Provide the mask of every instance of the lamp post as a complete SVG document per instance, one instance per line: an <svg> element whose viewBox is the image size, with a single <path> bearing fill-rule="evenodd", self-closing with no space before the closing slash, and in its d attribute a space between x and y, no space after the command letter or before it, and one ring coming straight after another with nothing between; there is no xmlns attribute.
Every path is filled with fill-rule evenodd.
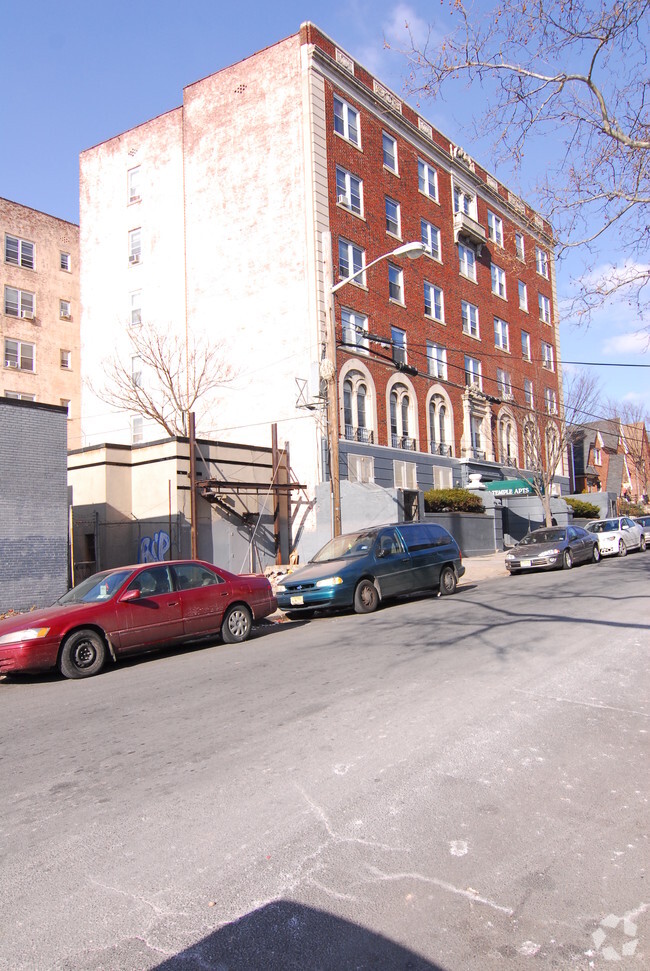
<svg viewBox="0 0 650 971"><path fill-rule="evenodd" d="M325 290L326 294L326 356L321 362L321 377L327 382L327 419L332 507L333 536L341 535L341 513L340 490L338 390L337 386L335 304L334 295L344 286L365 274L367 270L386 259L393 257L406 256L414 260L427 251L422 242L409 242L375 259L353 274L333 284L331 237L330 232L323 232L322 239Z"/></svg>

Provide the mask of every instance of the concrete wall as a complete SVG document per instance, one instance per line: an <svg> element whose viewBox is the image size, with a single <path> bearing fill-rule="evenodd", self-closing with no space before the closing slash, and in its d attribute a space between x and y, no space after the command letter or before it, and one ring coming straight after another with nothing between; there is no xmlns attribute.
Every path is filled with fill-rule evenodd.
<svg viewBox="0 0 650 971"><path fill-rule="evenodd" d="M60 407L0 398L0 613L12 609L20 610L49 605L66 591L68 584L68 497L66 471L66 452L67 412Z"/></svg>

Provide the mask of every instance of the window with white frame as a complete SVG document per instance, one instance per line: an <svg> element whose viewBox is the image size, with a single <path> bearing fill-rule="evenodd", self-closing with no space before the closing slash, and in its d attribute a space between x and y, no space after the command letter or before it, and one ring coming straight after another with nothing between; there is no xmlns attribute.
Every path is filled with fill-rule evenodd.
<svg viewBox="0 0 650 971"><path fill-rule="evenodd" d="M334 128L335 132L359 148L360 139L359 112L337 95L335 94L333 98L334 108Z"/></svg>
<svg viewBox="0 0 650 971"><path fill-rule="evenodd" d="M444 302L443 289L426 281L424 283L424 311L426 315L440 322L444 322Z"/></svg>
<svg viewBox="0 0 650 971"><path fill-rule="evenodd" d="M519 280L518 283L518 289L519 307L523 312L528 312L527 287L523 281Z"/></svg>
<svg viewBox="0 0 650 971"><path fill-rule="evenodd" d="M71 268L71 258L70 254L65 252L60 252L60 267L62 271L70 272Z"/></svg>
<svg viewBox="0 0 650 971"><path fill-rule="evenodd" d="M550 302L549 298L540 293L539 295L539 316L541 321L550 324L551 322L551 317Z"/></svg>
<svg viewBox="0 0 650 971"><path fill-rule="evenodd" d="M347 456L348 472L348 479L351 482L364 483L370 483L374 482L374 458L371 456L353 454L349 453Z"/></svg>
<svg viewBox="0 0 650 971"><path fill-rule="evenodd" d="M365 265L365 251L357 245L342 238L339 238L339 277L342 279L351 277L358 273L361 274L352 282L361 285L365 285L365 273L360 273Z"/></svg>
<svg viewBox="0 0 650 971"><path fill-rule="evenodd" d="M508 323L498 317L494 317L494 324L495 346L505 351L509 351L509 332Z"/></svg>
<svg viewBox="0 0 650 971"><path fill-rule="evenodd" d="M428 371L430 376L443 380L447 380L447 352L446 348L438 343L427 341L427 353Z"/></svg>
<svg viewBox="0 0 650 971"><path fill-rule="evenodd" d="M66 408L67 412L67 419L70 420L71 418L71 403L70 399L60 398L60 405Z"/></svg>
<svg viewBox="0 0 650 971"><path fill-rule="evenodd" d="M407 364L406 341L406 332L398 327L391 327L392 357L395 364Z"/></svg>
<svg viewBox="0 0 650 971"><path fill-rule="evenodd" d="M4 363L5 367L19 370L35 372L35 344L8 338L5 338L4 345Z"/></svg>
<svg viewBox="0 0 650 971"><path fill-rule="evenodd" d="M503 299L506 299L506 280L505 271L500 267L493 263L491 265L491 272L492 292Z"/></svg>
<svg viewBox="0 0 650 971"><path fill-rule="evenodd" d="M368 321L367 317L347 308L343 308L341 312L342 330L342 342L347 350L367 351L369 346L367 337L368 329Z"/></svg>
<svg viewBox="0 0 650 971"><path fill-rule="evenodd" d="M497 369L497 383L499 395L503 398L512 398L512 382L510 373L502 369Z"/></svg>
<svg viewBox="0 0 650 971"><path fill-rule="evenodd" d="M432 471L433 473L433 483L435 489L449 489L453 487L453 473L451 468L438 466L434 466Z"/></svg>
<svg viewBox="0 0 650 971"><path fill-rule="evenodd" d="M459 242L458 246L459 258L459 268L461 274L472 281L476 282L476 253L473 247Z"/></svg>
<svg viewBox="0 0 650 971"><path fill-rule="evenodd" d="M554 371L554 353L553 346L545 342L541 342L542 354L542 365L546 370Z"/></svg>
<svg viewBox="0 0 650 971"><path fill-rule="evenodd" d="M438 182L437 171L427 162L418 158L418 179L419 191L426 195L437 202L438 200Z"/></svg>
<svg viewBox="0 0 650 971"><path fill-rule="evenodd" d="M447 455L452 455L451 441L452 437L451 424L447 400L441 394L433 394L430 400L429 407L430 450L432 454Z"/></svg>
<svg viewBox="0 0 650 971"><path fill-rule="evenodd" d="M508 414L504 414L500 419L498 425L498 432L501 462L509 466L515 466L517 457L517 442L515 429L513 420Z"/></svg>
<svg viewBox="0 0 650 971"><path fill-rule="evenodd" d="M414 491L418 489L417 480L417 467L416 463L411 463L397 460L393 462L394 472L394 480L395 488L400 488Z"/></svg>
<svg viewBox="0 0 650 971"><path fill-rule="evenodd" d="M400 205L397 201L385 196L385 207L386 231L395 236L401 238L401 220Z"/></svg>
<svg viewBox="0 0 650 971"><path fill-rule="evenodd" d="M536 269L538 274L547 279L549 275L549 264L547 252L536 246L535 250L536 260Z"/></svg>
<svg viewBox="0 0 650 971"><path fill-rule="evenodd" d="M525 246L524 237L522 233L515 233L515 245L516 257L521 261L525 261Z"/></svg>
<svg viewBox="0 0 650 971"><path fill-rule="evenodd" d="M59 313L60 319L69 320L71 319L71 306L70 301L66 300L59 300Z"/></svg>
<svg viewBox="0 0 650 971"><path fill-rule="evenodd" d="M390 392L389 403L391 442L391 447L414 448L414 441L410 434L411 426L411 403L408 388L401 384L395 384Z"/></svg>
<svg viewBox="0 0 650 971"><path fill-rule="evenodd" d="M141 415L133 415L131 418L131 440L132 444L138 444L142 442L144 437L143 418Z"/></svg>
<svg viewBox="0 0 650 971"><path fill-rule="evenodd" d="M5 237L5 262L8 264L30 269L34 269L34 243L19 238L7 235Z"/></svg>
<svg viewBox="0 0 650 971"><path fill-rule="evenodd" d="M530 361L531 359L531 337L529 333L523 330L522 329L521 335L521 339L522 355L523 359Z"/></svg>
<svg viewBox="0 0 650 971"><path fill-rule="evenodd" d="M462 329L464 334L477 338L479 338L479 314L478 307L464 300L461 303Z"/></svg>
<svg viewBox="0 0 650 971"><path fill-rule="evenodd" d="M131 378L133 386L136 388L142 387L142 379L143 363L142 358L138 355L133 355L131 359Z"/></svg>
<svg viewBox="0 0 650 971"><path fill-rule="evenodd" d="M385 167L396 174L398 173L397 160L397 143L395 138L385 132L383 134L383 163Z"/></svg>
<svg viewBox="0 0 650 971"><path fill-rule="evenodd" d="M4 313L9 316L29 319L33 319L35 315L35 295L30 292L11 287L5 286L4 295Z"/></svg>
<svg viewBox="0 0 650 971"><path fill-rule="evenodd" d="M480 418L474 414L470 414L470 432L471 446L477 458L485 458L485 454L482 448L482 423Z"/></svg>
<svg viewBox="0 0 650 971"><path fill-rule="evenodd" d="M363 209L362 180L348 171L338 166L336 172L336 183L337 203L344 206L352 212L358 215L362 215Z"/></svg>
<svg viewBox="0 0 650 971"><path fill-rule="evenodd" d="M503 220L488 209L488 233L490 240L496 243L499 247L503 247L504 243L503 228Z"/></svg>
<svg viewBox="0 0 650 971"><path fill-rule="evenodd" d="M344 436L347 440L368 443L373 443L372 421L368 419L371 412L368 390L364 376L359 371L349 371L344 381L343 389Z"/></svg>
<svg viewBox="0 0 650 971"><path fill-rule="evenodd" d="M545 406L547 414L557 414L557 398L555 390L550 388L545 388Z"/></svg>
<svg viewBox="0 0 650 971"><path fill-rule="evenodd" d="M468 188L455 183L453 190L453 197L454 213L462 213L475 220L477 217L476 194Z"/></svg>
<svg viewBox="0 0 650 971"><path fill-rule="evenodd" d="M421 240L428 254L437 260L441 260L441 254L440 231L436 226L421 218Z"/></svg>
<svg viewBox="0 0 650 971"><path fill-rule="evenodd" d="M532 409L534 408L534 404L533 385L532 380L528 379L524 379L524 396L525 402L528 407Z"/></svg>
<svg viewBox="0 0 650 971"><path fill-rule="evenodd" d="M127 195L128 203L134 203L141 200L141 170L140 165L127 170Z"/></svg>
<svg viewBox="0 0 650 971"><path fill-rule="evenodd" d="M8 390L4 392L4 397L11 399L17 400L36 401L36 395L22 392L16 392Z"/></svg>
<svg viewBox="0 0 650 971"><path fill-rule="evenodd" d="M129 321L131 326L139 326L142 322L142 290L131 291L129 298Z"/></svg>
<svg viewBox="0 0 650 971"><path fill-rule="evenodd" d="M137 228L130 231L128 235L128 244L129 264L139 264L141 261L142 250L141 243L141 228Z"/></svg>
<svg viewBox="0 0 650 971"><path fill-rule="evenodd" d="M60 349L60 367L65 370L71 370L71 351L66 349Z"/></svg>
<svg viewBox="0 0 650 971"><path fill-rule="evenodd" d="M475 386L482 390L482 367L480 361L466 354L464 359L465 377L465 384L469 386Z"/></svg>
<svg viewBox="0 0 650 971"><path fill-rule="evenodd" d="M402 303L404 302L403 272L401 268L391 263L388 264L389 282L389 299Z"/></svg>
<svg viewBox="0 0 650 971"><path fill-rule="evenodd" d="M594 453L593 464L597 466L602 466L602 453L600 448L594 445Z"/></svg>

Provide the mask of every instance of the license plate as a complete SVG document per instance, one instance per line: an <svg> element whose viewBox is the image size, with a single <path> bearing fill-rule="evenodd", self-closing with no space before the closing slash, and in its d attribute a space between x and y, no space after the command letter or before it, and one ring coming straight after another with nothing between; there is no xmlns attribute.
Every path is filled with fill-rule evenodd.
<svg viewBox="0 0 650 971"><path fill-rule="evenodd" d="M529 560L521 560L520 564L522 568L527 568L531 567L533 561Z"/></svg>
<svg viewBox="0 0 650 971"><path fill-rule="evenodd" d="M291 600L291 605L294 606L303 605L304 603L304 597L302 596L293 596L289 599Z"/></svg>

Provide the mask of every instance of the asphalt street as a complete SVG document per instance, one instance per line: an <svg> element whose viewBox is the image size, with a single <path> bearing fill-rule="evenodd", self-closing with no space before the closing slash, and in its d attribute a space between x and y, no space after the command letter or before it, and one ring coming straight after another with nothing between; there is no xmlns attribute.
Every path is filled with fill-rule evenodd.
<svg viewBox="0 0 650 971"><path fill-rule="evenodd" d="M415 597L365 617L343 614L301 623L264 626L243 646L212 643L131 661L86 681L69 682L52 675L0 681L0 970L5 971L349 971L640 968L650 966L650 891L647 878L650 582L650 552L557 573L468 582L451 598Z"/></svg>

